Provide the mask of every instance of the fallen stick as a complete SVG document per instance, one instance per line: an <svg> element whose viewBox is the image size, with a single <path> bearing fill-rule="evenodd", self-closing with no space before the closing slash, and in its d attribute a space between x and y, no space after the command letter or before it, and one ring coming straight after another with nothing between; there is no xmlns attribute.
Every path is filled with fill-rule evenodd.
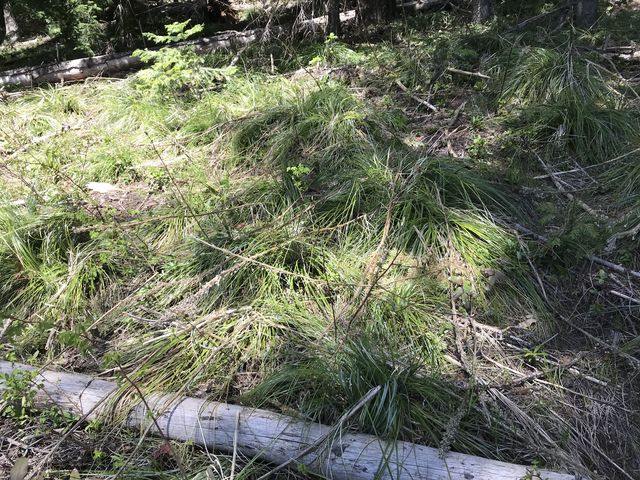
<svg viewBox="0 0 640 480"><path fill-rule="evenodd" d="M437 10L444 9L454 3L450 0L420 0L418 1L411 1L402 3L398 5L401 9L408 12L413 11L420 12L424 11Z"/></svg>
<svg viewBox="0 0 640 480"><path fill-rule="evenodd" d="M326 24L329 18L325 15L313 18L299 22L298 26L312 27L317 26L324 27ZM348 22L356 19L356 10L348 10L350 11L340 12L339 19L340 17L340 22Z"/></svg>
<svg viewBox="0 0 640 480"><path fill-rule="evenodd" d="M425 106L434 112L437 112L437 107L436 107L427 101L422 99L419 97L411 93L407 87L398 79L395 82L397 86L411 98L417 102Z"/></svg>
<svg viewBox="0 0 640 480"><path fill-rule="evenodd" d="M610 293L613 295L626 300L633 303L640 305L640 300L637 299L611 289Z"/></svg>
<svg viewBox="0 0 640 480"><path fill-rule="evenodd" d="M612 221L608 216L597 211L580 199L575 196L570 192L566 190L562 184L558 179L556 175L537 153L535 153L541 165L560 193L564 194L569 200L576 203L585 211L596 218L603 221Z"/></svg>
<svg viewBox="0 0 640 480"><path fill-rule="evenodd" d="M66 81L77 81L92 77L100 77L129 70L134 70L143 68L145 64L130 52L121 53L76 59L37 67L28 67L0 72L0 89L13 86L31 86L44 83L54 83ZM169 46L176 48L191 46L196 53L202 54L222 50L239 50L266 37L280 35L286 30L281 27L272 27L268 29L259 28L242 32L236 31L227 31L214 36L174 43ZM321 27L327 23L327 15L305 20L290 28L290 33L298 32L310 28ZM340 22L346 22L354 20L356 16L355 10L340 12ZM150 50L156 50L162 47L150 47Z"/></svg>
<svg viewBox="0 0 640 480"><path fill-rule="evenodd" d="M467 101L463 101L456 109L452 117L448 123L444 133L444 137L449 155L456 158L460 158L453 148L450 136L458 131L458 128L451 130L455 125L457 123L462 112L466 106Z"/></svg>
<svg viewBox="0 0 640 480"><path fill-rule="evenodd" d="M595 263L608 268L618 273L623 274L627 274L635 278L640 279L640 272L628 269L628 268L621 265L610 262L599 257L589 255L591 256L586 257L591 261Z"/></svg>
<svg viewBox="0 0 640 480"><path fill-rule="evenodd" d="M188 441L224 453L233 453L235 446L242 455L280 465L290 462L296 465L304 465L309 472L337 480L409 479L434 480L519 480L523 478L536 478L546 480L574 480L582 477L554 472L457 453L449 453L442 459L437 449L405 442L388 442L370 435L345 432L331 436L332 427L300 420L263 410L167 394L152 394L132 407L124 422L126 427L147 431L180 441ZM98 405L108 403L105 399L117 393L116 383L77 374L43 371L34 379L37 386L36 402L40 404L54 404L77 415L86 415L87 419L95 418L99 413ZM30 366L0 361L0 374L9 374L17 370L35 370ZM304 452L327 435L331 439L326 446ZM5 386L0 382L0 391Z"/></svg>
<svg viewBox="0 0 640 480"><path fill-rule="evenodd" d="M635 278L640 279L640 272L632 270L622 265L616 264L596 256L588 255L585 257L592 262L608 268L611 270L621 274L625 274ZM515 230L521 233L531 236L541 243L546 243L550 240L547 237L540 235L525 227L516 223L509 225Z"/></svg>
<svg viewBox="0 0 640 480"><path fill-rule="evenodd" d="M489 80L491 79L491 77L487 75L480 72L476 72L463 70L451 67L447 67L447 72L462 75L480 78L482 79Z"/></svg>

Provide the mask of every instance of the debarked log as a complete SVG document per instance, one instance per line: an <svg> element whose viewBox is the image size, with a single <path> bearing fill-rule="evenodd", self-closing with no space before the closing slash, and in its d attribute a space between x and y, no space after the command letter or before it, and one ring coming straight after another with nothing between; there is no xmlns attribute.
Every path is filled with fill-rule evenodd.
<svg viewBox="0 0 640 480"><path fill-rule="evenodd" d="M35 67L28 67L0 72L0 87L31 86L46 83L54 83L66 81L76 81L91 77L112 75L120 72L142 68L144 64L138 56L133 56L131 52L103 55L77 59ZM242 32L230 31L214 36L202 38L195 40L182 42L172 45L176 47L191 47L198 53L206 53L219 50L236 50L259 40L265 35L265 29L255 29ZM279 33L271 29L270 34Z"/></svg>
<svg viewBox="0 0 640 480"><path fill-rule="evenodd" d="M442 459L437 449L402 441L388 442L371 435L347 432L332 436L332 427L300 420L265 410L166 394L152 394L134 404L123 417L127 427L148 432L179 441L189 441L221 453L231 453L235 449L246 457L258 458L276 465L304 465L307 471L336 480L406 479L411 480L519 480L526 478L553 480L569 480L583 477L538 469L449 451ZM98 416L109 398L114 399L118 391L116 383L79 374L50 371L41 371L34 382L38 391L36 398L39 404L54 404L79 416L89 419ZM0 375L19 370L34 370L28 366L0 360ZM329 440L316 450L308 448L325 438Z"/></svg>

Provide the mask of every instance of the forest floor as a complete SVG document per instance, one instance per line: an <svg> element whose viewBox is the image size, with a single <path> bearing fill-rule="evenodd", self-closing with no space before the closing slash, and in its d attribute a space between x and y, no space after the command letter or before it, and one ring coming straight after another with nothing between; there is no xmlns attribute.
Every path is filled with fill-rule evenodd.
<svg viewBox="0 0 640 480"><path fill-rule="evenodd" d="M330 424L375 385L384 389L353 421L352 428L392 439L403 439L449 450L611 479L640 478L640 158L638 65L602 51L602 44L623 46L637 41L638 11L621 11L592 31L530 29L510 32L503 25L471 26L449 11L412 17L366 35L314 42L274 40L231 53L215 53L200 61L184 54L172 70L149 69L122 79L100 79L0 94L0 357L48 368L80 372L117 380L125 391L168 391L257 406ZM78 421L59 411L35 409L27 375L5 377L0 426L0 476L5 476L19 455L46 478L257 478L273 467L242 459L233 473L231 458L175 442L176 462L162 439L146 438L106 421L93 421L57 442ZM306 478L302 472L281 472L273 477Z"/></svg>

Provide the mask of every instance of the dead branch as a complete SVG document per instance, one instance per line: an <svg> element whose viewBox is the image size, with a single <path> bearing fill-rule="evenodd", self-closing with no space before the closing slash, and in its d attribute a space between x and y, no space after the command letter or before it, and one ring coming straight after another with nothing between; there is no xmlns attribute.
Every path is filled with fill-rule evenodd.
<svg viewBox="0 0 640 480"><path fill-rule="evenodd" d="M408 94L410 98L425 106L435 113L439 110L435 106L430 103L411 93L407 87L398 79L395 82L402 91Z"/></svg>
<svg viewBox="0 0 640 480"><path fill-rule="evenodd" d="M446 70L451 73L468 76L475 77L482 79L489 80L491 79L491 77L485 74L479 72L475 72L463 70L451 67L448 67Z"/></svg>
<svg viewBox="0 0 640 480"><path fill-rule="evenodd" d="M624 294L616 291L614 290L610 290L610 293L613 295L631 302L640 305L640 300L637 299Z"/></svg>
<svg viewBox="0 0 640 480"><path fill-rule="evenodd" d="M601 220L608 222L612 220L608 216L597 211L580 199L574 196L572 193L568 192L547 164L543 160L536 152L536 155L541 165L560 193L564 194L569 200L574 202L580 206L584 210L591 215Z"/></svg>

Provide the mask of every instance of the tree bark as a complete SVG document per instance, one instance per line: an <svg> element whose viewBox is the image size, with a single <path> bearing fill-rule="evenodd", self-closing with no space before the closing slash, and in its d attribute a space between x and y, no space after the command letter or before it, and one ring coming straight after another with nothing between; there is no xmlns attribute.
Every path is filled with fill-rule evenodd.
<svg viewBox="0 0 640 480"><path fill-rule="evenodd" d="M2 44L6 38L7 34L7 31L5 17L6 16L5 11L5 2L4 0L0 0L0 12L3 12L0 16L0 44Z"/></svg>
<svg viewBox="0 0 640 480"><path fill-rule="evenodd" d="M494 4L494 0L473 0L473 23L483 23L489 20L494 16L495 12Z"/></svg>
<svg viewBox="0 0 640 480"><path fill-rule="evenodd" d="M345 431L338 433L329 426L308 422L263 410L167 394L156 393L147 396L144 402L137 398L125 414L124 426L181 441L188 441L224 453L238 452L248 458L258 458L276 465L305 468L311 473L336 480L390 480L399 478L429 480L518 480L524 478L537 478L547 480L574 480L579 477L451 452L442 457L437 449L406 442L389 442L373 436ZM118 398L118 388L115 383L78 374L44 371L34 380L37 390L36 402L41 405L55 404L63 409L88 419L95 418L113 398ZM0 360L0 374L10 374L16 370L33 370L33 368ZM3 386L0 380L0 392Z"/></svg>
<svg viewBox="0 0 640 480"><path fill-rule="evenodd" d="M394 19L397 9L395 0L358 0L358 16L361 23L365 24L372 24L385 22Z"/></svg>
<svg viewBox="0 0 640 480"><path fill-rule="evenodd" d="M5 0L2 10L3 12L3 19L5 27L5 34L6 38L10 41L14 41L18 39L19 35L19 30L17 22L12 12L10 0Z"/></svg>
<svg viewBox="0 0 640 480"><path fill-rule="evenodd" d="M595 24L598 18L598 0L579 0L575 3L574 10L574 24L579 27L585 28L589 28Z"/></svg>
<svg viewBox="0 0 640 480"><path fill-rule="evenodd" d="M326 3L327 20L326 31L326 35L333 34L337 36L341 35L340 7L340 0L327 0Z"/></svg>

